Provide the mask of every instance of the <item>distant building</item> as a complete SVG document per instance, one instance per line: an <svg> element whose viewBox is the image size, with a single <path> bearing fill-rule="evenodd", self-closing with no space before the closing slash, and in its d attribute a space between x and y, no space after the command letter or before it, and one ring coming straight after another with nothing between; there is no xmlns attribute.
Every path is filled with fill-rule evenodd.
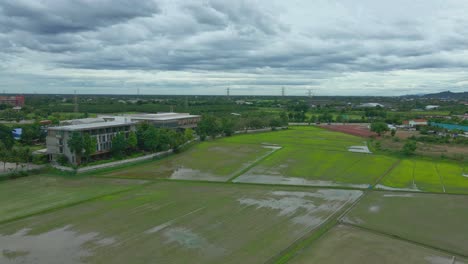
<svg viewBox="0 0 468 264"><path fill-rule="evenodd" d="M14 107L23 107L25 104L25 100L24 96L20 96L18 95L16 96L0 96L0 104L4 104L13 106Z"/></svg>
<svg viewBox="0 0 468 264"><path fill-rule="evenodd" d="M73 125L88 124L106 122L104 121L107 121L102 118L84 118L80 119L66 120L60 122L60 125Z"/></svg>
<svg viewBox="0 0 468 264"><path fill-rule="evenodd" d="M418 126L426 126L428 125L428 121L425 119L415 119L413 120L407 120L403 121L403 126L407 128L412 128Z"/></svg>
<svg viewBox="0 0 468 264"><path fill-rule="evenodd" d="M81 162L70 150L67 143L73 132L78 132L83 134L87 133L97 139L96 155L104 154L110 152L112 145L112 139L118 133L123 133L127 136L130 131L136 131L136 123L147 122L159 128L183 129L196 127L198 122L202 119L200 115L191 115L187 113L159 113L157 114L133 114L117 116L101 116L97 118L88 118L62 121L60 126L47 128L47 138L46 136L47 151L50 160L56 160L61 155L65 155L72 164L78 164Z"/></svg>
<svg viewBox="0 0 468 264"><path fill-rule="evenodd" d="M427 105L426 107L425 105L425 110L434 110L439 108L441 106L437 105Z"/></svg>
<svg viewBox="0 0 468 264"><path fill-rule="evenodd" d="M192 115L188 113L176 113L171 112L171 113L144 114L132 114L117 116L99 116L106 121L136 122L146 122L152 124L156 127L161 128L183 129L190 128L195 128L201 119L201 115Z"/></svg>
<svg viewBox="0 0 468 264"><path fill-rule="evenodd" d="M356 107L363 108L372 108L379 107L383 107L385 106L379 103L363 103L361 104Z"/></svg>
<svg viewBox="0 0 468 264"><path fill-rule="evenodd" d="M81 124L60 126L54 127L49 127L48 130L46 139L47 151L50 160L57 160L60 155L65 155L72 164L80 164L81 160L75 156L75 153L72 153L68 145L68 140L70 139L73 132L77 132L81 134L89 134L91 137L96 138L97 143L96 147L96 151L94 155L98 155L110 152L112 145L112 138L118 133L122 133L128 136L128 133L135 130L135 123L129 122L124 122L113 121L107 122Z"/></svg>

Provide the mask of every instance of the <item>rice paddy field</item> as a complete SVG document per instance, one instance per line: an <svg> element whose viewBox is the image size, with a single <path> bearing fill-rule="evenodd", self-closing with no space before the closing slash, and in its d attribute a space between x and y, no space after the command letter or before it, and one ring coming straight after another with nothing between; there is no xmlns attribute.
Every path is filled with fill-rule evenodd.
<svg viewBox="0 0 468 264"><path fill-rule="evenodd" d="M336 264L347 263L353 264L370 263L382 263L395 264L399 263L403 264L412 263L417 264L436 263L457 264L468 263L468 259L462 257L458 257L433 249L409 242L397 239L384 235L345 225L338 225L331 230L313 244L306 248L291 260L290 263L295 264L324 263Z"/></svg>
<svg viewBox="0 0 468 264"><path fill-rule="evenodd" d="M35 216L6 224L0 226L0 253L0 263L30 263L38 259L45 263L259 263L265 262L305 234L312 233L326 220L345 209L357 199L363 192L354 190L310 189L286 187L247 186L219 184L168 182L160 182L134 191L116 195L109 195L90 202L50 213Z"/></svg>
<svg viewBox="0 0 468 264"><path fill-rule="evenodd" d="M0 182L0 263L202 263L468 263L468 181L466 164L412 157L403 158L376 153L349 152L351 146L367 146L365 139L315 127L293 127L284 131L239 135L200 143L183 152L160 159L79 175L47 174Z"/></svg>
<svg viewBox="0 0 468 264"><path fill-rule="evenodd" d="M0 185L0 223L2 223L17 218L68 205L77 203L108 194L126 190L137 187L145 182L143 181L136 181L113 179L85 178L75 179L66 179L62 177L52 176L34 176L1 182Z"/></svg>
<svg viewBox="0 0 468 264"><path fill-rule="evenodd" d="M354 207L344 218L344 222L416 242L464 256L468 256L468 225L466 224L468 219L468 196L464 195L449 195L410 193L378 192L371 192Z"/></svg>
<svg viewBox="0 0 468 264"><path fill-rule="evenodd" d="M414 191L435 192L458 193L468 193L468 178L463 176L463 169L462 165L457 163L436 161L418 159L404 159L381 181L377 188L384 189L388 189Z"/></svg>
<svg viewBox="0 0 468 264"><path fill-rule="evenodd" d="M276 151L275 147L258 144L235 144L218 140L220 141L203 142L178 155L173 155L167 158L157 161L136 165L102 174L102 176L107 177L135 178L146 179L159 179L163 178L189 180L226 181L259 159Z"/></svg>

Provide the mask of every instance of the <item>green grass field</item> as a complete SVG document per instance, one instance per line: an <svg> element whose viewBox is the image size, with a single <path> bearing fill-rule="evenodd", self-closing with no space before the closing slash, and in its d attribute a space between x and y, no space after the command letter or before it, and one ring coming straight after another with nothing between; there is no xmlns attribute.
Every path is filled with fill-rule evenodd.
<svg viewBox="0 0 468 264"><path fill-rule="evenodd" d="M161 160L134 165L129 167L102 173L101 176L108 177L138 178L143 179L156 179L160 178L217 181L226 181L244 168L250 165L258 159L274 151L274 150L260 144L239 144L227 143L223 140L216 140L218 141L204 142L196 145L184 152Z"/></svg>
<svg viewBox="0 0 468 264"><path fill-rule="evenodd" d="M43 263L243 263L263 263L286 248L297 239L313 230L335 213L341 211L361 195L362 191L346 190L312 189L289 187L245 186L226 184L182 182L160 182L136 190L117 195L110 195L94 201L57 211L20 220L0 226L0 256L0 263L29 263L39 259Z"/></svg>
<svg viewBox="0 0 468 264"><path fill-rule="evenodd" d="M468 256L468 225L466 224L468 220L468 196L464 195L450 195L384 192L372 192L357 204L345 217L344 221L373 230L417 242L459 254L464 256Z"/></svg>
<svg viewBox="0 0 468 264"><path fill-rule="evenodd" d="M132 188L143 183L143 181L100 179L95 178L73 179L66 179L62 177L42 176L31 176L29 177L6 181L0 183L0 223L13 219L51 209L64 206L107 194Z"/></svg>
<svg viewBox="0 0 468 264"><path fill-rule="evenodd" d="M438 263L455 263L459 264L464 263L468 263L468 259L456 256L454 260L452 255L411 243L383 235L344 225L338 225L295 257L288 263L297 264L320 263L336 264L347 263L351 264L370 263L384 263L395 264L399 263L404 264L411 263L415 264Z"/></svg>

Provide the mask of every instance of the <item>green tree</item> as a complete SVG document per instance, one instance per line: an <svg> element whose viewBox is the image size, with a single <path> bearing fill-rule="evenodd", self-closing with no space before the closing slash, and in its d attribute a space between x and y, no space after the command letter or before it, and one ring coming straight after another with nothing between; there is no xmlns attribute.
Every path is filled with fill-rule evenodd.
<svg viewBox="0 0 468 264"><path fill-rule="evenodd" d="M84 149L84 144L83 137L80 132L75 132L77 131L73 132L67 143L69 148L72 153L75 153L76 159L76 163L79 164L81 160L82 153Z"/></svg>
<svg viewBox="0 0 468 264"><path fill-rule="evenodd" d="M193 140L194 136L194 131L190 128L186 128L188 129L185 129L184 133L184 137L186 141L190 141Z"/></svg>
<svg viewBox="0 0 468 264"><path fill-rule="evenodd" d="M3 170L4 172L6 168L6 164L9 158L9 150L5 147L4 143L0 141L0 161L4 162L3 163Z"/></svg>
<svg viewBox="0 0 468 264"><path fill-rule="evenodd" d="M201 121L199 122L197 127L198 131L198 135L199 134L201 138L205 136L210 136L213 138L217 137L216 136L220 131L219 124L218 126L217 120L214 116L210 115L207 115L203 116Z"/></svg>
<svg viewBox="0 0 468 264"><path fill-rule="evenodd" d="M158 150L159 146L159 136L158 132L156 128L152 126L150 126L143 132L142 136L143 144L144 149L148 151L155 152Z"/></svg>
<svg viewBox="0 0 468 264"><path fill-rule="evenodd" d="M88 163L92 155L96 152L97 141L95 137L91 137L89 133L85 133L83 136L83 147L84 155L86 159L86 160Z"/></svg>
<svg viewBox="0 0 468 264"><path fill-rule="evenodd" d="M391 129L391 136L394 137L396 133L396 129Z"/></svg>
<svg viewBox="0 0 468 264"><path fill-rule="evenodd" d="M5 148L9 150L10 149L11 149L14 144L14 140L12 132L12 129L7 126L0 124L0 142L2 142L3 143Z"/></svg>
<svg viewBox="0 0 468 264"><path fill-rule="evenodd" d="M371 125L370 130L377 133L380 136L385 132L389 130L388 125L384 122L372 122Z"/></svg>
<svg viewBox="0 0 468 264"><path fill-rule="evenodd" d="M289 119L287 113L283 111L283 112L280 113L280 117L281 123L283 126L287 126L288 125Z"/></svg>
<svg viewBox="0 0 468 264"><path fill-rule="evenodd" d="M234 120L227 118L223 118L221 122L221 131L227 136L231 136L234 132L235 123Z"/></svg>
<svg viewBox="0 0 468 264"><path fill-rule="evenodd" d="M128 148L132 151L135 151L138 145L138 143L137 136L135 132L131 131L128 136L127 141Z"/></svg>
<svg viewBox="0 0 468 264"><path fill-rule="evenodd" d="M406 155L413 155L417 148L417 146L416 142L412 140L407 140L409 141L406 141L402 149L402 152Z"/></svg>
<svg viewBox="0 0 468 264"><path fill-rule="evenodd" d="M111 152L114 157L119 158L123 157L128 146L127 141L124 134L120 133L119 133L112 139L112 143Z"/></svg>

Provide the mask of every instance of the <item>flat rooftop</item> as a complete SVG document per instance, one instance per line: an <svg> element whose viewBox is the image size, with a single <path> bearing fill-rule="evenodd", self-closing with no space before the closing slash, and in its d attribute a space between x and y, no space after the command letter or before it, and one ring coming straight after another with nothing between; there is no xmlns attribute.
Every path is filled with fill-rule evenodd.
<svg viewBox="0 0 468 264"><path fill-rule="evenodd" d="M117 127L135 124L135 122L128 122L112 121L108 121L110 122L89 123L85 124L69 125L64 126L50 127L47 129L51 130L66 131L77 131L95 129L105 128L112 127Z"/></svg>
<svg viewBox="0 0 468 264"><path fill-rule="evenodd" d="M192 115L188 113L158 113L156 114L133 114L121 115L120 117L127 117L131 119L133 119L159 121L175 120L180 119L191 118L200 117L200 115ZM117 117L119 116L104 116L102 117L109 118Z"/></svg>

